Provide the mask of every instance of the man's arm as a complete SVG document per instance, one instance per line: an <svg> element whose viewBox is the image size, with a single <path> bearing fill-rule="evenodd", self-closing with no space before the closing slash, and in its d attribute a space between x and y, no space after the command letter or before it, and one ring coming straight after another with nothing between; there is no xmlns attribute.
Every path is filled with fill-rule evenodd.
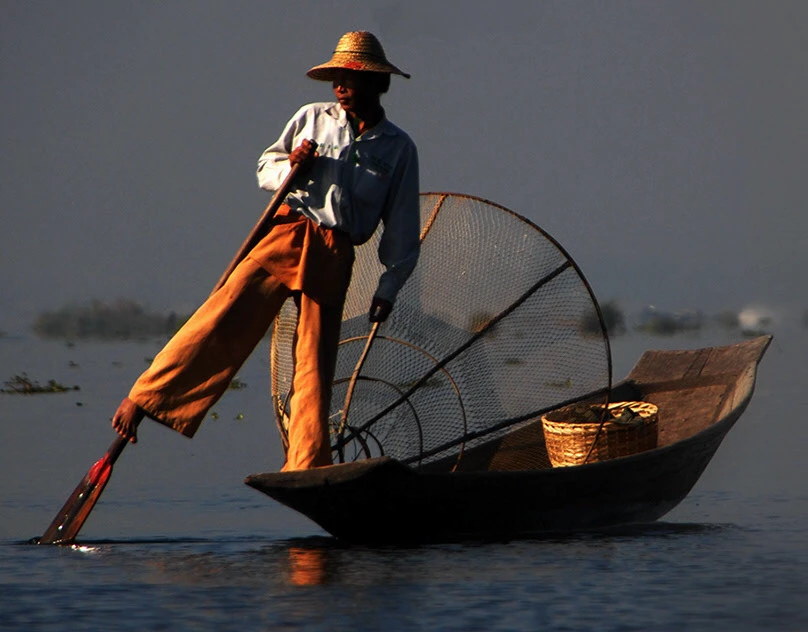
<svg viewBox="0 0 808 632"><path fill-rule="evenodd" d="M292 155L306 143L296 142L304 126L308 108L304 106L288 122L278 140L265 150L259 158L257 168L257 178L259 186L263 189L276 192L290 172L292 165ZM313 162L313 158L307 150L302 153L296 154L296 160L308 159Z"/></svg>
<svg viewBox="0 0 808 632"><path fill-rule="evenodd" d="M418 259L420 248L419 176L417 151L414 144L409 144L393 175L394 178L383 217L384 227L378 250L379 259L386 269L380 277L378 286L373 299L369 316L371 322L380 322L386 319L392 309L396 296L414 269Z"/></svg>

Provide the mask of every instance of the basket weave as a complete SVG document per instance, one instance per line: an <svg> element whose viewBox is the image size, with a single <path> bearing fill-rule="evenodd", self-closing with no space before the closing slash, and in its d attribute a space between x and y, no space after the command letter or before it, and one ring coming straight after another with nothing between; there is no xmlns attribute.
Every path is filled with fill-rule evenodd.
<svg viewBox="0 0 808 632"><path fill-rule="evenodd" d="M656 448L658 432L658 409L656 405L646 402L616 402L608 405L608 410L612 419L619 417L626 407L640 416L644 422L634 425L619 423L606 418L596 444L592 449L592 443L597 435L601 423L578 422L574 421L574 411L579 405L572 405L552 411L542 416L542 425L549 458L554 467L571 466L617 458Z"/></svg>

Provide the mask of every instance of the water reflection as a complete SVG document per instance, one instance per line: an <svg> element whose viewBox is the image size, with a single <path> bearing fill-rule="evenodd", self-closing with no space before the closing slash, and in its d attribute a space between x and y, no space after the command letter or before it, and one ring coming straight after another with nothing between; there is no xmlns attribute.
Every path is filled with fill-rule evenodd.
<svg viewBox="0 0 808 632"><path fill-rule="evenodd" d="M168 583L175 586L224 585L256 588L269 586L272 591L294 586L317 586L340 582L352 553L332 538L315 536L307 538L298 538L267 543L255 538L229 540L153 539L111 542L101 547L109 563L149 582Z"/></svg>
<svg viewBox="0 0 808 632"><path fill-rule="evenodd" d="M327 566L329 558L329 550L325 548L308 548L300 546L290 546L288 550L288 558L287 576L290 584L298 586L308 586L321 585L327 583L329 576Z"/></svg>
<svg viewBox="0 0 808 632"><path fill-rule="evenodd" d="M733 530L732 525L711 523L674 523L656 522L571 534L548 534L543 537L511 542L471 542L403 547L371 547L342 544L333 538L318 536L267 542L257 538L229 540L142 540L129 542L83 543L82 551L103 553L104 560L118 570L123 569L147 583L171 584L177 586L221 585L267 589L274 594L284 594L295 587L314 587L348 585L359 591L381 586L450 583L456 580L458 572L500 575L500 580L509 581L528 560L557 556L568 561L595 555L601 560L613 560L626 546L647 547L664 540L676 542L693 538L724 537ZM546 562L530 570L532 576L553 575L559 568Z"/></svg>

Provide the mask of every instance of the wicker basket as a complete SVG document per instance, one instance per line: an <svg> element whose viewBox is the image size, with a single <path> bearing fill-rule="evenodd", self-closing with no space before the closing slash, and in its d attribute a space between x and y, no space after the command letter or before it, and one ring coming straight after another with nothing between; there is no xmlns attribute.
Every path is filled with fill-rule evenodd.
<svg viewBox="0 0 808 632"><path fill-rule="evenodd" d="M543 430L549 458L554 467L571 466L617 458L652 449L657 446L658 426L658 410L656 405L646 402L616 402L608 405L609 416L604 423L599 436L597 434L601 423L579 422L575 420L582 405L576 404L552 411L542 416ZM632 424L620 423L615 421L627 407L640 416L641 422ZM586 405L587 408L598 408L602 409L602 405ZM597 444L592 448L593 441L597 435Z"/></svg>

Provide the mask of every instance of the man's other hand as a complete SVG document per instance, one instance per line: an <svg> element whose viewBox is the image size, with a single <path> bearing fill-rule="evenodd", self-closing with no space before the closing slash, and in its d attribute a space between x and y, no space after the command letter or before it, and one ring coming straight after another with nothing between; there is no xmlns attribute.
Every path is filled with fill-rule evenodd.
<svg viewBox="0 0 808 632"><path fill-rule="evenodd" d="M387 319L391 312L393 307L392 303L384 299L374 297L372 301L368 316L370 322L383 322Z"/></svg>

